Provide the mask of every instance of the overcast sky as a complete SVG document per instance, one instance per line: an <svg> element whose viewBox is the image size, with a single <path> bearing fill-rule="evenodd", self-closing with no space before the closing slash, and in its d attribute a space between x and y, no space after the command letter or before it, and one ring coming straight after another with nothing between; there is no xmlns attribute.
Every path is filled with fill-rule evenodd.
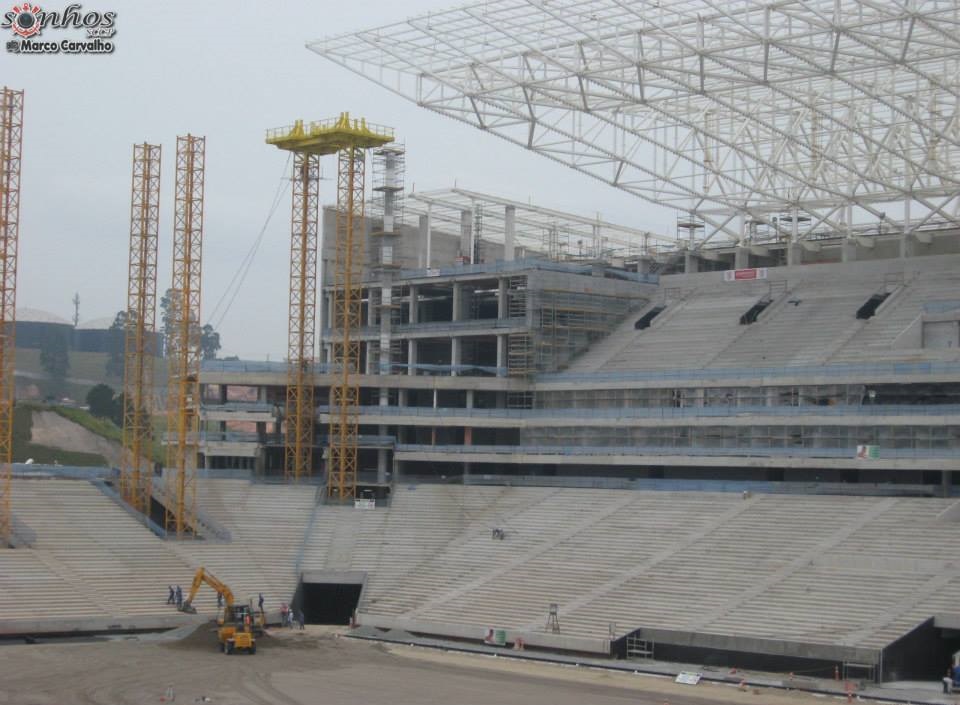
<svg viewBox="0 0 960 705"><path fill-rule="evenodd" d="M146 141L163 145L159 272L158 293L170 286L175 136L188 133L207 136L206 207L203 258L203 318L205 323L259 232L284 172L286 154L264 143L265 128L333 116L345 110L376 123L391 125L407 148L407 186L422 190L452 187L455 180L462 187L567 210L668 233L672 217L631 196L472 128L422 109L329 62L304 47L308 40L389 23L450 5L438 0L411 0L403 4L373 0L273 2L139 2L100 0L83 4L84 10L117 11L113 55L66 56L13 55L0 50L0 82L25 91L18 307L38 308L72 320L74 292L79 292L81 321L112 315L125 306L132 143ZM289 233L289 195L272 220L245 285L220 327L223 354L247 359L282 359L285 352ZM334 182L321 182L322 203L335 201ZM80 30L46 30L55 39L83 36ZM329 156L323 165L327 176L334 174L335 164ZM43 2L44 10L58 10L62 5Z"/></svg>

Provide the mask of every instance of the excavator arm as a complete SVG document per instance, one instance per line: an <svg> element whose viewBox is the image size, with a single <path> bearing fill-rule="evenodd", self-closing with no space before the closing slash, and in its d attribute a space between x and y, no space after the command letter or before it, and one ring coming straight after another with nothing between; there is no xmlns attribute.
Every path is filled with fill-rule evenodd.
<svg viewBox="0 0 960 705"><path fill-rule="evenodd" d="M196 572L188 595L181 608L181 611L192 613L197 613L192 604L202 584L205 583L215 590L218 594L222 595L228 612L233 607L234 601L234 596L230 588L211 573L200 567Z"/></svg>

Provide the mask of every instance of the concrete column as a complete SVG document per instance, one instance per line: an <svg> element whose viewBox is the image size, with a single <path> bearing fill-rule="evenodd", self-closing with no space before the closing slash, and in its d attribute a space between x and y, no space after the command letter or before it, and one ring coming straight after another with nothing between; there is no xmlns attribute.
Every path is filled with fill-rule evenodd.
<svg viewBox="0 0 960 705"><path fill-rule="evenodd" d="M471 263L473 262L472 244L473 209L461 210L460 245L460 254L464 257Z"/></svg>
<svg viewBox="0 0 960 705"><path fill-rule="evenodd" d="M951 497L952 472L948 470L941 471L941 488L943 497Z"/></svg>
<svg viewBox="0 0 960 705"><path fill-rule="evenodd" d="M765 405L770 407L778 405L778 392L777 388L773 387L767 387L765 397L766 395Z"/></svg>
<svg viewBox="0 0 960 705"><path fill-rule="evenodd" d="M403 388L398 389L398 407L404 407L408 406L408 390Z"/></svg>
<svg viewBox="0 0 960 705"><path fill-rule="evenodd" d="M498 295L497 299L498 305L498 319L503 320L508 317L508 300L507 302L508 293L507 280L501 277L498 281Z"/></svg>
<svg viewBox="0 0 960 705"><path fill-rule="evenodd" d="M387 468L387 449L378 449L377 454L377 482L380 484L386 484ZM386 427L381 427L381 435L386 435Z"/></svg>
<svg viewBox="0 0 960 705"><path fill-rule="evenodd" d="M513 261L515 254L514 239L515 241L515 221L516 215L515 206L505 206L504 223L505 223L504 234L505 238L504 247L504 261Z"/></svg>
<svg viewBox="0 0 960 705"><path fill-rule="evenodd" d="M459 282L454 282L452 290L452 322L460 321L462 316L462 284Z"/></svg>
<svg viewBox="0 0 960 705"><path fill-rule="evenodd" d="M227 385L221 383L219 390L219 401L221 405L227 403Z"/></svg>
<svg viewBox="0 0 960 705"><path fill-rule="evenodd" d="M374 370L373 355L371 355L371 351L372 341L363 341L361 344L365 353L365 363L364 367L366 375L378 374L378 370Z"/></svg>
<svg viewBox="0 0 960 705"><path fill-rule="evenodd" d="M466 408L470 409L474 408L474 390L468 389L466 392Z"/></svg>
<svg viewBox="0 0 960 705"><path fill-rule="evenodd" d="M856 241L847 237L841 244L841 256L843 262L849 262L856 261L857 257L857 250Z"/></svg>
<svg viewBox="0 0 960 705"><path fill-rule="evenodd" d="M416 374L415 366L417 363L417 339L408 339L408 375L412 376Z"/></svg>
<svg viewBox="0 0 960 705"><path fill-rule="evenodd" d="M789 242L786 247L787 255L787 266L797 266L803 264L803 248L799 243L793 242Z"/></svg>
<svg viewBox="0 0 960 705"><path fill-rule="evenodd" d="M419 294L419 289L417 285L411 285L409 288L409 321L411 324L419 322L418 318L419 308L419 302L418 298Z"/></svg>
<svg viewBox="0 0 960 705"><path fill-rule="evenodd" d="M456 366L461 364L461 359L462 339L459 337L453 337L451 340L451 365ZM457 376L457 370L452 371L452 376Z"/></svg>
<svg viewBox="0 0 960 705"><path fill-rule="evenodd" d="M507 334L501 334L496 337L497 343L497 360L496 364L498 369L498 376L506 376L507 344Z"/></svg>
<svg viewBox="0 0 960 705"><path fill-rule="evenodd" d="M431 268L432 248L432 243L431 220L428 205L428 213L423 215L419 216L419 233L418 264L422 267Z"/></svg>
<svg viewBox="0 0 960 705"><path fill-rule="evenodd" d="M684 254L684 273L688 274L693 273L697 273L699 270L699 260L695 254L689 251Z"/></svg>
<svg viewBox="0 0 960 705"><path fill-rule="evenodd" d="M750 267L749 261L750 249L742 246L737 246L735 253L735 269L742 269Z"/></svg>
<svg viewBox="0 0 960 705"><path fill-rule="evenodd" d="M908 233L903 233L900 238L899 242L900 246L900 257L903 258L915 256L916 246L915 248L916 243L915 239Z"/></svg>
<svg viewBox="0 0 960 705"><path fill-rule="evenodd" d="M387 449L378 449L377 458L377 482L381 484L386 483L387 469ZM389 405L389 389L382 386L379 390L379 407L385 407ZM388 427L381 424L378 428L378 434L385 437L388 433Z"/></svg>

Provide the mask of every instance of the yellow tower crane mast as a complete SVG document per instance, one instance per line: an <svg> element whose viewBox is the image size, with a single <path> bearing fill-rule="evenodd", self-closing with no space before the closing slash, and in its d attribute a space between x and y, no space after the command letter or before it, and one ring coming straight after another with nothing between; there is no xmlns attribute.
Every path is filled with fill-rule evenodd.
<svg viewBox="0 0 960 705"><path fill-rule="evenodd" d="M302 121L267 131L266 143L294 153L291 276L288 347L288 379L285 422L285 476L296 481L311 473L313 440L313 390L314 332L316 313L317 197L320 155L338 153L338 172L333 299L331 370L337 378L331 386L327 496L342 501L355 498L358 466L358 424L359 389L355 376L360 372L360 344L355 335L362 321L362 289L365 152L393 141L392 129L352 119L344 112L338 118L306 124Z"/></svg>
<svg viewBox="0 0 960 705"><path fill-rule="evenodd" d="M168 390L167 399L167 466L170 476L167 492L166 530L180 538L196 533L196 495L195 480L199 439L201 339L201 261L204 206L205 138L189 135L177 137L172 281L167 329Z"/></svg>
<svg viewBox="0 0 960 705"><path fill-rule="evenodd" d="M152 432L151 417L154 404L153 376L155 335L154 331L156 294L161 152L160 145L134 144L131 192L131 224L129 249L127 306L124 330L124 355L122 452L120 474L120 495L134 509L149 516L152 496Z"/></svg>
<svg viewBox="0 0 960 705"><path fill-rule="evenodd" d="M4 87L0 93L0 549L11 541L13 531L11 502L12 482L12 435L15 392L14 367L14 341L20 190L20 170L22 137L23 91Z"/></svg>

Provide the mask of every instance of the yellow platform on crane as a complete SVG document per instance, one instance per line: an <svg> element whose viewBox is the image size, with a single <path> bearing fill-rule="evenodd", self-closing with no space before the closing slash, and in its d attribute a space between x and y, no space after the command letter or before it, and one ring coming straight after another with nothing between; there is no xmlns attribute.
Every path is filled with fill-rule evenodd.
<svg viewBox="0 0 960 705"><path fill-rule="evenodd" d="M371 148L381 146L395 140L392 128L367 123L364 119L351 119L348 113L341 113L338 118L311 122L305 125L302 120L297 120L295 124L267 130L266 142L284 150L321 155L332 154L344 148Z"/></svg>

